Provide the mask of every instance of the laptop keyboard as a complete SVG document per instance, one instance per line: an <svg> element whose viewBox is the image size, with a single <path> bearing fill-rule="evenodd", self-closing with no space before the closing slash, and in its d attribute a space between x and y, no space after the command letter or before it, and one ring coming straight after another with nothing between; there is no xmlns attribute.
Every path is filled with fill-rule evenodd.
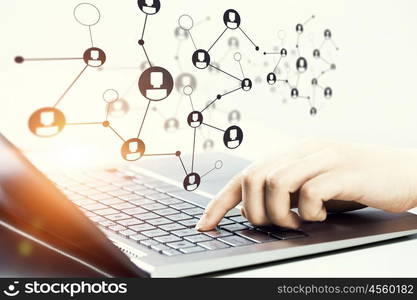
<svg viewBox="0 0 417 300"><path fill-rule="evenodd" d="M170 256L244 246L281 240L300 238L307 236L304 232L271 226L265 227L254 227L235 210L230 211L221 222L216 230L202 233L198 232L194 228L205 209L174 195L182 190L178 187L145 175L121 168L55 176L51 178L62 192L74 203L95 223L102 229L106 229L140 244L164 255Z"/></svg>

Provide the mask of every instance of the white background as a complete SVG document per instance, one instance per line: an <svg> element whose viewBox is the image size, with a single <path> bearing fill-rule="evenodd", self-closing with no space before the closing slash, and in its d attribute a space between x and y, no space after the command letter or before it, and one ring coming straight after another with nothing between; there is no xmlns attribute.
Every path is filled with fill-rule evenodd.
<svg viewBox="0 0 417 300"><path fill-rule="evenodd" d="M244 116L241 125L245 132L245 142L235 153L253 159L262 156L273 147L281 147L287 138L317 137L416 147L417 143L416 126L417 102L415 98L417 38L417 2L412 0L372 1L314 1L266 0L262 1L214 0L209 1L165 0L158 14L149 18L145 39L147 49L153 63L165 67L176 77L183 71L192 72L198 79L198 87L193 96L195 106L201 108L218 94L236 87L236 81L223 75L196 70L191 64L192 44L189 40L182 43L179 54L181 70L175 60L178 44L174 31L179 16L185 13L193 16L196 23L210 17L191 31L199 47L207 48L223 30L222 13L230 7L238 10L242 18L242 27L262 49L258 53L239 32L228 32L212 51L213 57L224 57L223 67L235 75L241 71L233 60L233 51L228 50L227 37L238 36L241 45L239 50L244 57L243 66L248 77L260 76L264 79L274 63L274 58L262 56L262 51L268 51L279 45L278 32L283 29L286 33L285 47L293 48L295 44L295 24L306 20L313 14L317 17L307 25L302 45L320 44L324 28L332 29L334 40L341 49L332 56L338 69L322 79L334 89L334 95L314 118L309 115L306 101L288 99L288 103L283 104L281 93L271 93L266 83L256 85L250 93L236 92L217 104L222 111L239 108ZM0 131L25 151L48 153L49 161L57 166L70 165L75 167L97 160L104 162L119 160L120 140L109 131L99 126L76 127L66 128L58 137L44 140L34 137L27 128L27 120L31 113L39 108L52 105L59 97L83 66L81 61L59 62L34 62L18 65L13 62L16 55L31 57L79 57L90 44L88 30L73 19L73 9L80 1L66 0L57 1L49 0L2 0L0 4L0 88L1 94ZM97 0L91 2L99 7L102 15L100 23L93 27L95 45L106 51L107 61L103 71L87 70L59 106L70 122L103 121L104 105L101 96L104 90L112 87L125 95L132 109L126 118L110 120L126 139L136 135L146 102L134 84L140 73L137 68L146 58L137 43L143 25L144 15L138 8L134 0ZM162 130L163 120L159 114L151 112L145 124L143 137L150 153L181 151L191 153L192 130L186 127L185 117L190 110L189 103L176 92L155 107L168 118L180 107L178 116L184 129L175 134L167 134ZM217 150L223 151L220 133L205 128L197 140L199 152L205 137L211 136L217 143ZM224 129L228 126L225 112L212 112L210 123Z"/></svg>

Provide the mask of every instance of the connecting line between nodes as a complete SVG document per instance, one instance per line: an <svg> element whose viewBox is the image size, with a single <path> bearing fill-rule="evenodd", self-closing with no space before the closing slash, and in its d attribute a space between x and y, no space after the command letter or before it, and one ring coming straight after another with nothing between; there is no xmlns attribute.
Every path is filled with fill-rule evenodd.
<svg viewBox="0 0 417 300"><path fill-rule="evenodd" d="M225 71L224 71L217 67L211 64L210 65L211 67L231 77L241 82L242 82L242 79L239 78Z"/></svg>
<svg viewBox="0 0 417 300"><path fill-rule="evenodd" d="M91 26L88 26L89 30L90 39L91 45L91 47L94 47L93 37L92 32Z"/></svg>
<svg viewBox="0 0 417 300"><path fill-rule="evenodd" d="M147 107L144 114L142 121L137 137L139 139L141 132L143 128L146 117L151 103L151 102L149 99Z"/></svg>
<svg viewBox="0 0 417 300"><path fill-rule="evenodd" d="M207 52L211 52L210 51L220 39L228 29L227 26L225 29L215 41L212 45L207 51Z"/></svg>
<svg viewBox="0 0 417 300"><path fill-rule="evenodd" d="M83 60L83 58L81 57L74 57L56 58L23 58L22 56L23 61L58 61L75 60Z"/></svg>
<svg viewBox="0 0 417 300"><path fill-rule="evenodd" d="M88 67L88 65L86 65L73 81L61 96L53 106L54 109L62 100L73 86L81 76Z"/></svg>
<svg viewBox="0 0 417 300"><path fill-rule="evenodd" d="M194 165L195 151L196 135L196 128L194 128L193 146L192 156L192 160L191 173L195 172L194 171Z"/></svg>
<svg viewBox="0 0 417 300"><path fill-rule="evenodd" d="M210 173L216 169L218 168L214 167L208 171L202 175L201 174L201 178L203 178Z"/></svg>
<svg viewBox="0 0 417 300"><path fill-rule="evenodd" d="M211 106L217 101L221 99L222 97L237 91L243 89L240 87L238 88L233 90L225 93L221 95L219 95L212 101L202 110L201 109L201 113L202 113Z"/></svg>
<svg viewBox="0 0 417 300"><path fill-rule="evenodd" d="M149 64L150 66L151 68L152 66L152 64L150 60L147 52L144 45L144 38L146 26L147 24L148 14L146 14L143 27L142 33L141 37L139 41L139 44L142 48Z"/></svg>
<svg viewBox="0 0 417 300"><path fill-rule="evenodd" d="M239 29L246 37L253 45L257 51L259 50L259 46L256 45L253 41L245 32L240 26Z"/></svg>
<svg viewBox="0 0 417 300"><path fill-rule="evenodd" d="M202 124L204 125L220 131L223 132L225 132L225 130L219 128L208 124L203 122Z"/></svg>

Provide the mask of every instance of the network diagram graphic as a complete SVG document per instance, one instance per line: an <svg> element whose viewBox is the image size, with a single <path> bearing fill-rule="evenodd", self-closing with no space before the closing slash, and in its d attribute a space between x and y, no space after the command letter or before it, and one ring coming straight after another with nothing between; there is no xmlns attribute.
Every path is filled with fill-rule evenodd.
<svg viewBox="0 0 417 300"><path fill-rule="evenodd" d="M231 149L236 149L242 144L244 136L243 131L239 126L233 125L225 129L222 129L206 122L204 114L209 108L215 106L216 102L233 93L241 90L247 92L252 89L252 80L246 77L241 63L242 57L241 53L236 52L234 56L235 61L239 64L242 74L241 78L221 69L219 65L214 63L211 57L210 52L224 35L229 30L239 30L253 45L257 52L259 48L241 27L241 18L239 13L235 9L230 9L224 12L223 17L225 28L209 48L205 49L197 47L196 43L193 37L192 30L194 26L194 19L189 15L181 15L178 21L179 26L186 34L190 39L194 47L194 51L191 57L194 67L200 70L208 69L212 69L232 78L237 81L238 87L230 90L226 92L217 94L215 98L207 103L203 109L197 110L194 105L192 95L194 91L193 87L190 85L184 87L183 92L189 99L191 111L188 115L187 120L188 125L194 130L194 141L196 137L197 129L203 126L219 131L223 134L223 142L226 148ZM240 114L236 109L230 118L240 119ZM205 147L211 147L214 141L210 139L205 141ZM194 143L193 154L195 150L195 143Z"/></svg>
<svg viewBox="0 0 417 300"><path fill-rule="evenodd" d="M260 79L256 77L255 81L246 76L243 63L243 55L238 51L240 42L236 36L229 37L227 41L228 46L227 53L234 50L233 59L242 74L236 75L224 70L219 63L225 58L214 60L211 51L228 32L239 33L252 45L255 51L261 50L242 28L242 18L236 10L230 8L224 12L222 20L225 26L220 34L208 48L198 48L193 36L195 25L193 18L189 15L180 15L175 33L178 38L191 41L194 49L190 59L196 70L214 72L220 75L226 76L237 82L235 87L224 90L206 101L201 109L196 108L194 101L194 92L197 87L197 80L194 74L183 72L175 79L166 68L156 65L151 61L145 41L145 35L149 19L161 10L161 0L137 0L137 6L144 16L144 20L138 44L143 51L146 60L140 65L140 75L130 87L136 87L145 100L144 112L139 121L138 132L134 137L124 138L112 125L109 117L123 117L129 110L129 103L114 89L106 89L101 96L105 105L103 121L94 122L68 122L64 113L58 107L88 69L101 70L107 61L106 53L95 43L93 33L94 26L100 22L101 14L96 5L89 3L81 3L74 7L73 14L75 21L86 28L90 39L90 45L79 56L69 57L35 57L15 56L15 63L20 64L31 62L60 61L78 61L82 63L82 68L64 91L52 105L40 108L31 114L28 121L29 130L36 136L42 138L51 138L61 133L66 127L73 126L98 125L108 129L121 140L120 155L125 161L133 162L147 156L176 156L185 175L182 181L184 190L191 192L199 188L203 178L212 172L223 167L221 159L213 163L213 167L203 172L198 172L195 168L196 135L203 127L220 134L221 140L226 148L232 150L237 149L244 141L244 132L238 124L241 119L241 113L236 108L228 112L229 127L221 128L212 123L211 112L219 109L217 104L227 96L238 91L249 92ZM299 86L302 77L307 73L310 63L300 45L307 24L315 18L313 16L305 22L296 25L297 40L295 49L291 50L284 47L274 48L274 52L264 52L265 56L279 57L274 68L266 77L267 83L272 86L282 83L283 87L289 88L291 97L295 99L306 99L310 103L310 115L317 115L316 94L318 89L322 90L324 97L330 99L334 93L331 87L321 85L322 76L336 69L336 64L323 56L322 49L328 43L338 50L329 28L324 31L324 39L320 46L312 52L313 59L323 62L327 67L311 78L312 94L307 96ZM175 89L183 98L188 100L191 109L184 122L193 130L193 141L190 168L186 168L180 151L165 153L148 153L146 143L141 137L150 111L159 113L164 119L164 127L166 131L179 129L180 121L175 117L165 118L155 105L167 99ZM289 50L296 58L294 75L290 73L291 66L289 62L285 62L286 76L284 77L280 65L289 55ZM212 149L215 141L210 137L204 139L203 149Z"/></svg>
<svg viewBox="0 0 417 300"><path fill-rule="evenodd" d="M169 115L165 114L155 106L151 108L158 113L164 122L163 125L164 130L168 133L174 133L180 130L186 130L187 128L181 126L182 122L177 118L180 111L180 107L185 99L191 96L184 94L184 88L195 91L198 83L195 75L189 72L184 71L184 67L182 62L180 53L184 43L190 40L190 35L188 30L178 24L173 31L177 44L174 59L177 63L178 69L180 73L175 80L175 85L176 91L179 95L179 100L176 108L173 114L171 112ZM234 108L230 109L227 111L217 106L214 102L210 107L205 118L206 123L210 123L213 118L221 115L226 118L229 124L237 125L242 120L242 114L238 109ZM237 51L239 47L239 40L234 36L230 36L227 40L225 54L216 61L211 61L210 65L207 69L212 73L218 74L221 62L229 55L231 51ZM203 127L198 127L200 133L203 137L202 149L206 151L213 150L215 142L211 137L211 133L201 129ZM211 21L211 17L204 17L206 18L196 21L197 22L192 21L194 30L199 26ZM242 57L239 53L234 56L237 57ZM215 66L218 69L214 69L211 65ZM184 22L184 17L180 19ZM184 24L185 28L188 24ZM208 101L207 105L212 101ZM242 76L245 77L242 71ZM224 91L226 94L227 90Z"/></svg>
<svg viewBox="0 0 417 300"><path fill-rule="evenodd" d="M140 10L145 14L145 18L141 36L138 42L144 52L149 67L142 72L137 83L138 88L141 94L148 102L142 118L137 136L127 139L123 138L121 134L112 127L109 118L113 104L119 101L119 93L113 89L106 90L103 94L103 99L107 105L104 122L90 122L72 123L67 121L63 112L57 107L88 68L100 68L106 63L106 55L103 50L95 46L92 28L100 21L101 15L99 9L91 3L80 3L74 9L73 14L76 21L87 28L90 36L91 47L84 51L82 57L50 58L29 58L22 56L15 56L15 62L19 64L29 62L79 60L84 62L84 66L64 92L52 106L38 109L30 116L28 123L29 129L36 137L47 138L56 136L67 126L100 125L111 130L122 142L120 152L123 159L130 162L136 161L145 156L177 156L185 174L183 186L186 191L194 191L199 187L202 179L210 173L223 167L223 162L219 160L215 162L213 167L201 175L194 170L195 146L195 137L193 148L191 171L187 171L181 155L181 151L176 151L172 153L146 153L146 143L140 138L151 103L164 100L170 96L174 86L173 78L169 71L162 67L154 66L150 60L146 50L144 38L148 17L157 14L161 7L160 0L138 0L137 3Z"/></svg>
<svg viewBox="0 0 417 300"><path fill-rule="evenodd" d="M307 56L307 51L302 48L302 40L306 33L306 29L308 24L316 18L314 14L304 22L296 24L295 28L296 36L296 41L295 48L290 50L284 46L285 34L284 30L279 32L278 36L281 41L281 47L275 47L273 51L262 53L266 56L271 56L278 57L273 69L266 75L266 82L273 87L278 86L288 88L290 98L295 99L307 100L310 108L309 111L310 115L314 116L319 112L318 99L321 94L324 99L330 100L333 96L333 91L332 87L323 85L322 82L324 76L329 73L336 70L336 64L330 59L325 57L323 49L326 45L330 45L335 51L339 51L339 48L333 39L333 35L331 29L325 29L322 37L322 41L318 47L314 47L310 56ZM311 88L309 93L300 87L302 78L306 78L309 68L312 75L308 81ZM313 62L321 62L319 66L320 70L318 74L312 66ZM295 65L293 69L289 57L291 56L295 57ZM284 64L285 74L281 67Z"/></svg>

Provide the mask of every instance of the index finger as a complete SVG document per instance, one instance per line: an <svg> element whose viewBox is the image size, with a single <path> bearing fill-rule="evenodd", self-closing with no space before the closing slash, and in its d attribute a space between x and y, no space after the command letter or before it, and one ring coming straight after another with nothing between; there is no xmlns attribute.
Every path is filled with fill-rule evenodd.
<svg viewBox="0 0 417 300"><path fill-rule="evenodd" d="M233 209L237 205L241 202L242 196L242 189L241 185L240 174L232 179L212 201L207 206L203 215L196 226L196 229L200 231L206 231L211 230L216 227L229 210Z"/></svg>

